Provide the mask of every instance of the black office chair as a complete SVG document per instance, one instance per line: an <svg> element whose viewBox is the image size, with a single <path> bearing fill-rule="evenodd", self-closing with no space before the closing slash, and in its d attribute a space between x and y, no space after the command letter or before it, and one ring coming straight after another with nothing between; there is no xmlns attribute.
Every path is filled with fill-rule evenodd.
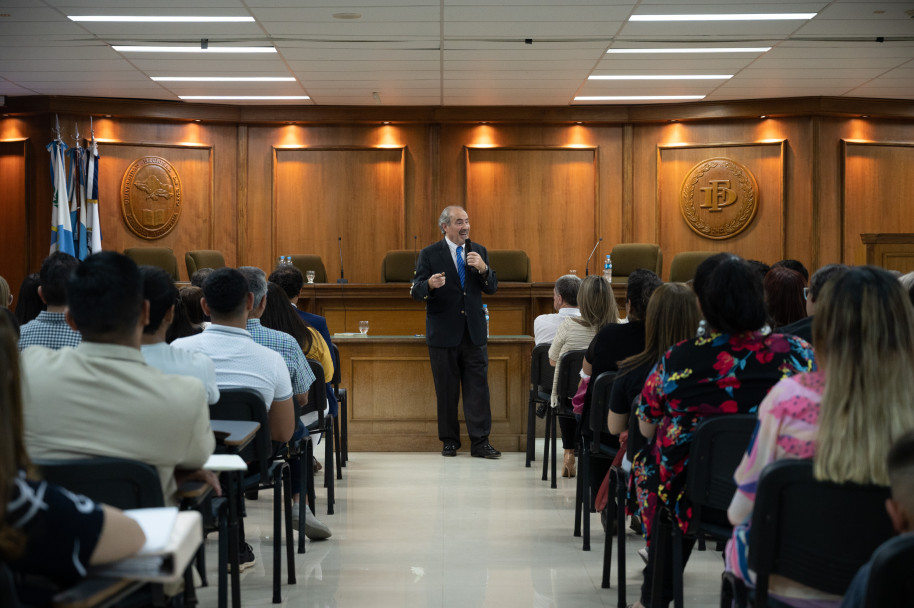
<svg viewBox="0 0 914 608"><path fill-rule="evenodd" d="M748 564L757 574L755 591L747 593L741 580L729 573L724 576L721 600L735 598L738 605L765 608L768 604L768 587L770 575L776 574L829 594L843 595L856 572L882 543L892 537L894 530L883 505L890 494L889 488L875 485L839 484L814 479L812 460L780 460L767 465L760 476L749 536ZM884 603L879 606L907 605L911 596L907 596L902 604Z"/></svg>
<svg viewBox="0 0 914 608"><path fill-rule="evenodd" d="M242 475L242 491L262 489L273 489L274 503L273 534L273 603L281 603L281 559L282 515L284 505L285 517L288 583L296 584L294 557L294 541L292 533L292 513L291 480L287 463L274 457L277 451L271 439L268 412L260 394L248 389L221 389L218 403L210 405L210 419L253 421L261 424L254 439L239 455L249 464L248 471Z"/></svg>
<svg viewBox="0 0 914 608"><path fill-rule="evenodd" d="M342 473L341 468L346 466L348 459L348 389L340 387L341 379L341 370L339 350L335 344L331 344L333 353L334 367L334 374L331 380L331 384L337 399L339 409L336 424L334 428L336 444L337 464L337 479L342 479Z"/></svg>
<svg viewBox="0 0 914 608"><path fill-rule="evenodd" d="M308 362L316 378L309 390L309 403L303 407L303 413L316 412L318 416L317 422L309 427L309 431L311 438L311 449L313 449L313 437L315 433L322 435L325 443L324 462L324 485L327 490L327 514L333 514L335 501L334 482L335 475L334 444L334 417L324 414L327 404L326 381L323 368L319 362L309 359ZM310 483L309 487L312 491L311 509L313 514L315 509L313 492L314 484Z"/></svg>
<svg viewBox="0 0 914 608"><path fill-rule="evenodd" d="M873 555L867 587L867 594L865 608L882 608L888 606L902 606L914 599L914 534L907 533L896 537L882 544Z"/></svg>
<svg viewBox="0 0 914 608"><path fill-rule="evenodd" d="M528 403L527 424L527 450L525 466L529 468L535 459L535 440L537 411L541 406L544 417L549 404L554 371L554 367L549 364L548 351L551 345L550 343L544 343L535 346L531 354L530 377L530 390ZM544 451L544 459L543 480L547 480L547 473L545 461L548 457L548 441Z"/></svg>
<svg viewBox="0 0 914 608"><path fill-rule="evenodd" d="M692 514L689 535L698 539L700 550L706 541L726 542L732 534L732 527L707 517L706 510L726 511L736 490L733 474L743 457L756 426L757 418L750 414L734 414L708 418L701 422L695 430L690 451L685 493L692 507ZM668 505L661 505L658 510L652 535L652 550L656 551L653 576L652 601L659 604L662 598L663 569L667 558L667 551L672 550L674 601L676 608L683 608L683 562L682 549L683 533Z"/></svg>
<svg viewBox="0 0 914 608"><path fill-rule="evenodd" d="M590 514L592 510L593 500L591 493L591 468L594 460L599 460L612 462L618 451L618 443L611 445L608 441L610 437L607 426L608 403L612 385L616 375L616 371L602 372L597 378L592 378L590 411L586 420L582 419L580 441L580 464L576 492L575 523L575 536L583 536L583 551L591 550L590 535ZM610 528L613 522L607 522Z"/></svg>
<svg viewBox="0 0 914 608"><path fill-rule="evenodd" d="M558 404L555 408L547 407L547 432L546 441L551 443L551 471L552 475L551 488L557 488L556 469L556 460L558 421L558 417L568 417L575 418L571 402L580 381L580 374L586 350L572 350L561 355L556 367L558 378L557 392Z"/></svg>

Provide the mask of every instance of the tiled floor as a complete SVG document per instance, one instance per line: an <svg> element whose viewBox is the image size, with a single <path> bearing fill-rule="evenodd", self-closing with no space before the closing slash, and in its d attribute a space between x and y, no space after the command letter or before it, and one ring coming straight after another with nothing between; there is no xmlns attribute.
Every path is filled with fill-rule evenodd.
<svg viewBox="0 0 914 608"><path fill-rule="evenodd" d="M498 461L479 460L462 451L457 458L444 458L436 453L353 453L336 488L336 514L326 515L326 492L318 490L318 515L333 531L332 539L307 543L307 554L296 556L297 585L282 584L283 605L298 607L449 607L538 608L613 607L617 605L616 577L612 576L612 590L601 589L602 530L596 513L591 518L594 534L593 551L582 552L580 538L573 537L574 479L561 479L555 491L541 479L541 467L525 468L523 453L507 453ZM271 606L272 542L272 495L262 492L258 501L248 502L247 535L258 559L256 565L242 574L242 606ZM694 552L685 574L686 606L718 606L722 562L719 552ZM627 602L636 600L641 581L640 539L629 532L627 547ZM207 540L210 587L198 591L201 607L216 607L216 535Z"/></svg>

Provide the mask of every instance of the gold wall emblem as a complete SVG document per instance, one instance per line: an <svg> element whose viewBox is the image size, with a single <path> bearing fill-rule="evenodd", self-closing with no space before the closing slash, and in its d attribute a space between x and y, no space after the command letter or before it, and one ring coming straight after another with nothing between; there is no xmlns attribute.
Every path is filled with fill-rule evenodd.
<svg viewBox="0 0 914 608"><path fill-rule="evenodd" d="M691 229L702 236L713 239L727 239L740 233L751 223L756 214L758 206L758 185L752 173L743 165L733 160L725 158L712 158L704 161L694 166L684 180L681 188L680 205L681 213Z"/></svg>
<svg viewBox="0 0 914 608"><path fill-rule="evenodd" d="M143 239L157 239L167 235L175 226L181 213L182 189L180 179L174 168L166 159L159 157L142 157L131 164L125 172L121 187L122 211L125 221L132 232Z"/></svg>

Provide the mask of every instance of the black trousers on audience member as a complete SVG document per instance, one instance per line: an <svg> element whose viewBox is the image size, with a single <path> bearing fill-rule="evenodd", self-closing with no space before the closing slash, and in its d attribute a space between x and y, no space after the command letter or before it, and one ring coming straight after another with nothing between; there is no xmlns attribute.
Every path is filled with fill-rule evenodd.
<svg viewBox="0 0 914 608"><path fill-rule="evenodd" d="M458 405L462 386L464 416L472 447L480 447L486 443L491 429L490 399L487 374L488 366L487 345L478 346L473 344L469 335L469 331L465 330L459 346L446 348L429 346L430 361L436 390L439 439L443 442L452 441L460 445L460 432L458 416Z"/></svg>

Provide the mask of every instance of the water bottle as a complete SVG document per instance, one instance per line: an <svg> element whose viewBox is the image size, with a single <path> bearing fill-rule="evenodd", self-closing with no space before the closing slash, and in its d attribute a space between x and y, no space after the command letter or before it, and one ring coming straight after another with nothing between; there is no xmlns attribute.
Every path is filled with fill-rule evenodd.
<svg viewBox="0 0 914 608"><path fill-rule="evenodd" d="M604 279L611 283L612 273L612 266L611 255L607 253L604 265L603 274Z"/></svg>
<svg viewBox="0 0 914 608"><path fill-rule="evenodd" d="M488 309L486 304L483 304L483 309L485 320L486 325L486 329L487 339L490 335L489 331L490 317Z"/></svg>
<svg viewBox="0 0 914 608"><path fill-rule="evenodd" d="M278 267L283 267L285 264L285 256L279 256Z"/></svg>

